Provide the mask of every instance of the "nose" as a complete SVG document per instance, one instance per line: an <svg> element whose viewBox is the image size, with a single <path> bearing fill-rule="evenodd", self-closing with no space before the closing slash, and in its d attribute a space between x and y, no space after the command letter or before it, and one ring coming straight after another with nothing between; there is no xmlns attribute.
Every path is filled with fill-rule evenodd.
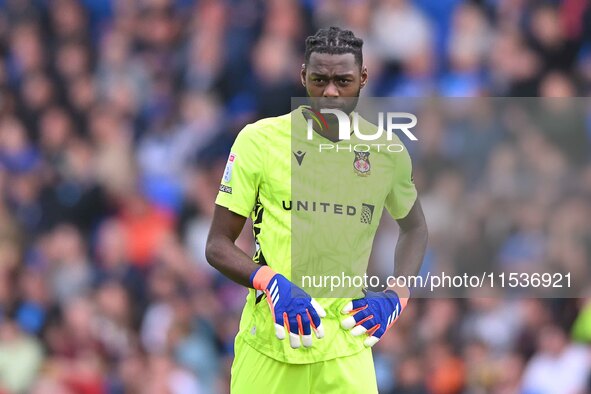
<svg viewBox="0 0 591 394"><path fill-rule="evenodd" d="M323 93L323 97L338 97L339 95L338 89L336 85L331 81L326 86Z"/></svg>

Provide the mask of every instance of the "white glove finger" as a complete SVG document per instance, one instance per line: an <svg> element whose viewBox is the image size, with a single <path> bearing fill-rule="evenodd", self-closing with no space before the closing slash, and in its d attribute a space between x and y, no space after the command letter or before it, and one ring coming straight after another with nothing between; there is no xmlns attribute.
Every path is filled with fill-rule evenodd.
<svg viewBox="0 0 591 394"><path fill-rule="evenodd" d="M364 340L364 345L368 347L372 347L373 346L378 342L380 338L378 338L374 336L370 336Z"/></svg>
<svg viewBox="0 0 591 394"><path fill-rule="evenodd" d="M356 324L357 323L354 316L349 316L342 320L341 323L342 328L346 329L348 330L354 328Z"/></svg>
<svg viewBox="0 0 591 394"><path fill-rule="evenodd" d="M342 314L346 314L350 313L353 309L353 305L352 301L350 302L349 302L342 308L341 312Z"/></svg>
<svg viewBox="0 0 591 394"><path fill-rule="evenodd" d="M317 338L319 339L323 338L325 334L324 333L324 328L322 324L322 322L318 327L314 328L313 329Z"/></svg>
<svg viewBox="0 0 591 394"><path fill-rule="evenodd" d="M354 336L359 336L367 332L367 330L364 326L360 325L353 327L350 332Z"/></svg>
<svg viewBox="0 0 591 394"><path fill-rule="evenodd" d="M311 334L309 335L302 335L302 339L301 339L303 346L307 348L312 347L312 336Z"/></svg>
<svg viewBox="0 0 591 394"><path fill-rule="evenodd" d="M313 298L311 300L311 304L316 311L319 317L322 318L326 317L326 312L322 306Z"/></svg>
<svg viewBox="0 0 591 394"><path fill-rule="evenodd" d="M276 323L275 324L275 329L276 337L281 340L283 340L285 337L285 328L282 326Z"/></svg>
<svg viewBox="0 0 591 394"><path fill-rule="evenodd" d="M299 348L301 345L300 335L296 334L290 332L289 334L290 346L294 349Z"/></svg>
<svg viewBox="0 0 591 394"><path fill-rule="evenodd" d="M310 324L311 329L313 330L317 338L320 339L324 336L324 331L322 326L322 322L319 318L319 326L317 327L314 326L314 322L312 317L309 311L307 309L307 312Z"/></svg>

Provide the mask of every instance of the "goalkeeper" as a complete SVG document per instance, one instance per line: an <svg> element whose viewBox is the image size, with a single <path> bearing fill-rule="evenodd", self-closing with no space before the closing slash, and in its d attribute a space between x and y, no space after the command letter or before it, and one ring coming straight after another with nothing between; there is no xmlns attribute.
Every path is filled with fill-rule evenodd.
<svg viewBox="0 0 591 394"><path fill-rule="evenodd" d="M395 253L397 276L417 275L423 258L427 241L427 229L412 177L411 161L407 152L340 152L333 154L318 152L318 140L340 144L335 122L317 121L317 107L300 106L289 114L261 120L245 127L238 135L227 162L220 187L206 249L208 262L228 277L250 289L247 297L235 343L235 358L232 366L231 393L376 393L377 387L371 348L395 322L411 297L407 288L390 288L382 292L358 291L355 297L314 298L294 280L292 262L326 263L348 272L366 271L373 241L384 206L399 225L400 233ZM302 66L301 79L309 97L321 104L350 114L368 77L362 54L363 41L347 30L333 27L321 30L306 40L305 62ZM234 244L249 215L252 219L256 245L255 257L249 257ZM359 129L369 132L376 127L360 118ZM306 138L306 126L313 123L315 142ZM395 135L393 142L403 145Z"/></svg>

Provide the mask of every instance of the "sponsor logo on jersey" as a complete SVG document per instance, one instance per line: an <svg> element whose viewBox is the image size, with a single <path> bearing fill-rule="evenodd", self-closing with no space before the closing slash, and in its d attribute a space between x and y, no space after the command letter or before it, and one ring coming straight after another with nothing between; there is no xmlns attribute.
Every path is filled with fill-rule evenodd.
<svg viewBox="0 0 591 394"><path fill-rule="evenodd" d="M367 204L363 203L362 206L361 214L360 219L361 223L370 224L371 224L373 216L374 209L374 205Z"/></svg>
<svg viewBox="0 0 591 394"><path fill-rule="evenodd" d="M360 211L360 222L366 224L371 224L375 206L370 204L362 203L361 205L361 209L357 206L329 202L297 200L295 201L287 200L282 200L282 209L289 211L297 211L332 214L346 216L356 216Z"/></svg>

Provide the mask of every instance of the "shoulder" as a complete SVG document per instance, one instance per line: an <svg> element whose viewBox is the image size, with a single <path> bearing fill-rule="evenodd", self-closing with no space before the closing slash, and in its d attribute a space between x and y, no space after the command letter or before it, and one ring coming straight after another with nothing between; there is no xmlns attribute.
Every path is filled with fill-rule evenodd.
<svg viewBox="0 0 591 394"><path fill-rule="evenodd" d="M279 129L284 129L286 126L289 127L291 119L290 114L287 114L275 117L264 118L257 121L253 123L248 124L243 128L239 134L245 134L249 136L258 136L262 137L265 135L275 131Z"/></svg>
<svg viewBox="0 0 591 394"><path fill-rule="evenodd" d="M264 118L254 123L249 125L264 129L271 129L279 127L283 127L290 124L291 120L291 112L280 116Z"/></svg>
<svg viewBox="0 0 591 394"><path fill-rule="evenodd" d="M274 117L264 118L252 123L246 124L236 137L235 144L254 144L258 146L263 146L269 143L273 143L282 132L289 132L290 128L290 114Z"/></svg>
<svg viewBox="0 0 591 394"><path fill-rule="evenodd" d="M246 125L237 135L232 148L233 153L239 153L243 155L257 155L271 147L275 148L289 143L290 123L290 115L282 115L282 116L266 118L257 121Z"/></svg>

